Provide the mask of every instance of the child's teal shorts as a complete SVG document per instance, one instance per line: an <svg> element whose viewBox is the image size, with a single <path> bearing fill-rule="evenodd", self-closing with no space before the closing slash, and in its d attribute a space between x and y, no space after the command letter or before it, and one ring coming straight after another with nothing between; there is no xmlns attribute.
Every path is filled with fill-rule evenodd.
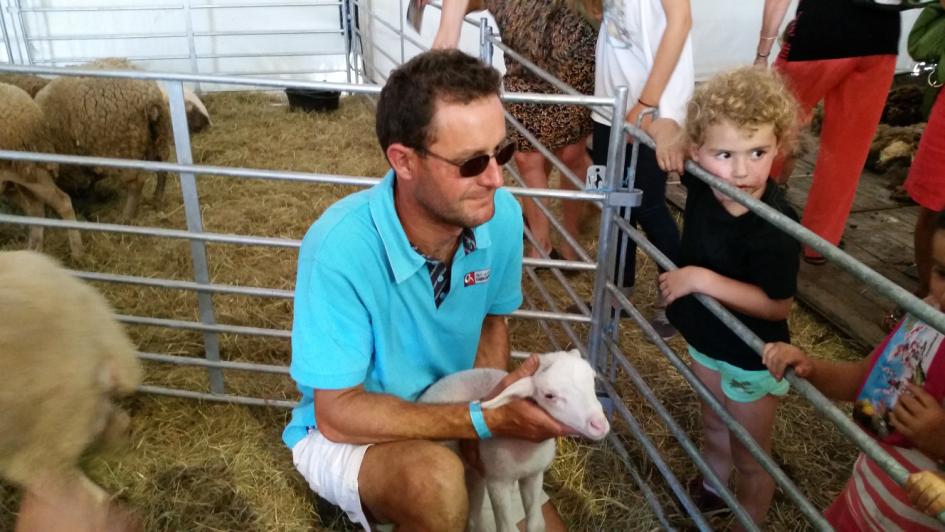
<svg viewBox="0 0 945 532"><path fill-rule="evenodd" d="M778 381L766 370L744 370L726 362L717 360L708 356L689 346L688 351L693 360L706 368L719 373L721 381L722 390L726 397L737 402L751 402L759 400L766 395L783 396L788 392L790 385L786 379Z"/></svg>

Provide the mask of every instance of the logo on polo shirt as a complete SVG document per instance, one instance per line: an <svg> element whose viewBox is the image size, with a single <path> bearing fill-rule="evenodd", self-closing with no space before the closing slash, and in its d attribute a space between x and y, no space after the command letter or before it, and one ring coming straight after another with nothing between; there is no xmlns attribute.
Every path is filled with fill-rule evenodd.
<svg viewBox="0 0 945 532"><path fill-rule="evenodd" d="M469 272L465 274L464 279L464 286L468 287L473 285L480 284L488 282L490 274L490 269L483 269L485 270L473 271Z"/></svg>

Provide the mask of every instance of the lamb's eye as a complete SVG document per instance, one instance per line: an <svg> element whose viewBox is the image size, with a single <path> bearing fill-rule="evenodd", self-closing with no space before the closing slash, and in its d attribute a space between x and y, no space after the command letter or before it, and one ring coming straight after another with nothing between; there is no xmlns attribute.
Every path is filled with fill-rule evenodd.
<svg viewBox="0 0 945 532"><path fill-rule="evenodd" d="M555 399L555 395L551 393L546 393L544 396L546 399L551 400Z"/></svg>

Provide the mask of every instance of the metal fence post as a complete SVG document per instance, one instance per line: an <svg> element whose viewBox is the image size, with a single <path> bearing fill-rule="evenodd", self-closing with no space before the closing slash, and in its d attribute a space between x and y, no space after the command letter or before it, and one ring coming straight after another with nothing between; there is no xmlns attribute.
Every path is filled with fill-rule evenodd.
<svg viewBox="0 0 945 532"><path fill-rule="evenodd" d="M602 336L605 332L604 327L605 312L610 312L611 305L605 305L605 299L609 300L606 290L606 284L611 274L615 250L613 249L616 235L613 220L616 208L606 199L602 206L601 223L598 241L598 267L596 272L591 311L592 319L588 345L588 358L594 368L600 370L600 358L602 342ZM618 189L624 164L626 143L623 126L626 114L628 91L627 87L618 87L614 100L605 177L605 192L610 196Z"/></svg>
<svg viewBox="0 0 945 532"><path fill-rule="evenodd" d="M352 32L350 28L350 19L349 10L350 4L349 0L341 0L339 5L341 29L344 42L345 56L345 61L346 81L351 84L352 78L351 52L352 46Z"/></svg>
<svg viewBox="0 0 945 532"><path fill-rule="evenodd" d="M8 63L14 63L12 47L6 25L6 21L3 14L4 8L2 0L0 0L0 38L2 38L4 43Z"/></svg>
<svg viewBox="0 0 945 532"><path fill-rule="evenodd" d="M490 38L493 33L486 17L482 17L480 20L480 60L488 65L492 65L493 53L493 47Z"/></svg>
<svg viewBox="0 0 945 532"><path fill-rule="evenodd" d="M29 65L33 65L33 57L31 47L31 41L29 37L29 32L24 14L22 10L21 2L20 0L16 0L14 5L10 5L10 9L15 9L20 25L20 30L22 34L21 60L25 58L25 63ZM14 31L16 25L14 22Z"/></svg>
<svg viewBox="0 0 945 532"><path fill-rule="evenodd" d="M183 6L186 32L188 41L188 54L192 73L199 74L198 56L196 51L196 47L191 7L191 0L185 0ZM200 92L200 84L199 81L196 85L196 90Z"/></svg>
<svg viewBox="0 0 945 532"><path fill-rule="evenodd" d="M179 81L166 82L168 90L177 160L179 164L192 165L193 161L185 107L183 83ZM183 198L188 231L203 232L198 193L193 172L180 172L180 185ZM205 241L192 240L190 244L195 280L198 284L210 284ZM216 325L211 294L198 291L197 296L201 323L208 325ZM205 355L209 361L220 362L219 337L215 332L203 332ZM224 394L223 372L218 368L209 368L210 391L215 394Z"/></svg>
<svg viewBox="0 0 945 532"><path fill-rule="evenodd" d="M404 0L398 0L399 12L399 31L398 36L400 40L400 64L402 65L406 61L405 50L404 25L405 19ZM406 0L412 2L417 0Z"/></svg>

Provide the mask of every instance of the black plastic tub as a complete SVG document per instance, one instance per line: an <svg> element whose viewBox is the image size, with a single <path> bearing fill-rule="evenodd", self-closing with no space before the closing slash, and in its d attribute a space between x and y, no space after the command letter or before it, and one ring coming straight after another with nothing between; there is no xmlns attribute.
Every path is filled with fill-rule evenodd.
<svg viewBox="0 0 945 532"><path fill-rule="evenodd" d="M312 89L285 88L285 90L291 110L300 110L308 112L315 111L330 111L338 109L340 96L340 92Z"/></svg>

